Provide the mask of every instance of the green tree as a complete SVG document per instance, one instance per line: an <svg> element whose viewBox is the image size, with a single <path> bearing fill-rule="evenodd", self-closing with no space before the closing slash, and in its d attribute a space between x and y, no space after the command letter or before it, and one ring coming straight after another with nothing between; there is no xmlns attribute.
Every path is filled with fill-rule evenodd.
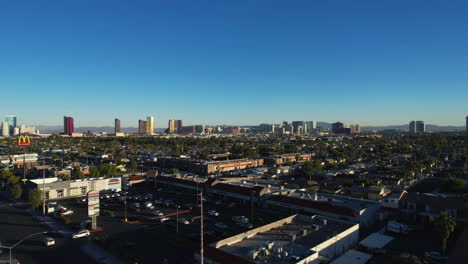
<svg viewBox="0 0 468 264"><path fill-rule="evenodd" d="M21 186L18 184L14 184L11 189L11 195L17 199L19 199L22 195L23 191Z"/></svg>
<svg viewBox="0 0 468 264"><path fill-rule="evenodd" d="M11 185L14 185L18 183L20 179L20 177L12 175L12 177L11 175L8 179L7 177L7 183Z"/></svg>
<svg viewBox="0 0 468 264"><path fill-rule="evenodd" d="M442 245L442 253L445 254L446 250L446 244L448 239L450 235L455 229L456 224L452 217L448 215L447 211L441 211L439 216L434 223L434 226L435 230L439 235L441 239Z"/></svg>
<svg viewBox="0 0 468 264"><path fill-rule="evenodd" d="M6 170L1 170L0 173L0 180L7 181L7 179L14 175L11 171L4 169Z"/></svg>
<svg viewBox="0 0 468 264"><path fill-rule="evenodd" d="M35 209L41 205L42 203L42 193L38 188L31 190L28 195L28 199L31 204L32 208Z"/></svg>
<svg viewBox="0 0 468 264"><path fill-rule="evenodd" d="M175 168L172 168L171 171L172 174L179 174L179 169Z"/></svg>

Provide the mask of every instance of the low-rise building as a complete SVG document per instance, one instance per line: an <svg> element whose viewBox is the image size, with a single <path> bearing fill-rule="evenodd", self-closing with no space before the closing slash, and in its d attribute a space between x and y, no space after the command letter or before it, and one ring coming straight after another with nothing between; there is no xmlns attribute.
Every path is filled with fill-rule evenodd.
<svg viewBox="0 0 468 264"><path fill-rule="evenodd" d="M339 256L357 244L359 239L359 224L349 222L321 216L307 216L297 214L240 234L212 243L205 249L204 262L210 264L228 264L232 263L241 264L259 264L263 263L278 264L282 263L309 264L317 264L323 261L329 261ZM195 254L195 258L199 261L199 254Z"/></svg>
<svg viewBox="0 0 468 264"><path fill-rule="evenodd" d="M209 161L198 159L183 158L167 157L160 157L157 162L158 166L165 168L176 168L182 171L192 172L201 175L206 175L215 173L219 172L223 172L256 167L263 166L264 160L262 159L240 159L221 161Z"/></svg>
<svg viewBox="0 0 468 264"><path fill-rule="evenodd" d="M67 198L85 196L90 191L121 191L121 178L99 178L78 180L62 181L55 177L54 178L38 179L30 180L33 188L37 188L42 191L45 191L46 200L63 199Z"/></svg>

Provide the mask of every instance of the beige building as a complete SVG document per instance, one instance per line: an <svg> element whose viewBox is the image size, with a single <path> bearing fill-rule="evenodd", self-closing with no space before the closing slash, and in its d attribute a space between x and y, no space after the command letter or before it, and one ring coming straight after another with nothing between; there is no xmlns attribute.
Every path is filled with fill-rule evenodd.
<svg viewBox="0 0 468 264"><path fill-rule="evenodd" d="M154 117L147 117L146 122L146 132L147 134L151 134L154 133Z"/></svg>
<svg viewBox="0 0 468 264"><path fill-rule="evenodd" d="M181 127L182 129L183 124L182 120L169 120L168 125L168 133L180 133Z"/></svg>

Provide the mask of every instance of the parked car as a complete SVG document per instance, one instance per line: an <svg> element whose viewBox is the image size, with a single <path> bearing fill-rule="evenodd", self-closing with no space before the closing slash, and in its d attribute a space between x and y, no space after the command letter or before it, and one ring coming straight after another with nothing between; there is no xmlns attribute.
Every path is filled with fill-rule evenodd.
<svg viewBox="0 0 468 264"><path fill-rule="evenodd" d="M146 201L144 204L145 207L148 208L152 206L152 203L150 201Z"/></svg>
<svg viewBox="0 0 468 264"><path fill-rule="evenodd" d="M161 224L162 223L169 220L171 219L168 217L161 217L160 220Z"/></svg>
<svg viewBox="0 0 468 264"><path fill-rule="evenodd" d="M252 224L247 222L248 223L242 222L236 222L236 224L242 227L247 228L253 228L253 225Z"/></svg>
<svg viewBox="0 0 468 264"><path fill-rule="evenodd" d="M154 203L157 205L162 205L164 203L162 199L157 199L159 200L155 200Z"/></svg>
<svg viewBox="0 0 468 264"><path fill-rule="evenodd" d="M169 206L173 206L174 204L175 203L171 200L166 200L164 203L164 205Z"/></svg>
<svg viewBox="0 0 468 264"><path fill-rule="evenodd" d="M90 234L89 230L88 230L84 229L86 230L81 230L73 234L72 237L74 239L84 237L90 236Z"/></svg>
<svg viewBox="0 0 468 264"><path fill-rule="evenodd" d="M46 238L43 238L42 242L47 246L51 246L55 245L55 240L53 238L49 237L44 237Z"/></svg>
<svg viewBox="0 0 468 264"><path fill-rule="evenodd" d="M236 207L236 203L235 202L231 202L228 206L228 208L232 208Z"/></svg>
<svg viewBox="0 0 468 264"><path fill-rule="evenodd" d="M153 211L152 214L158 216L163 216L164 214L160 211Z"/></svg>
<svg viewBox="0 0 468 264"><path fill-rule="evenodd" d="M233 216L232 219L233 221L238 222L248 223L249 221L249 219L245 216Z"/></svg>
<svg viewBox="0 0 468 264"><path fill-rule="evenodd" d="M209 210L208 213L208 215L214 216L218 217L216 216L219 216L219 213L217 211L213 210Z"/></svg>
<svg viewBox="0 0 468 264"><path fill-rule="evenodd" d="M221 222L217 222L216 224L215 222L215 227L222 228L222 229L226 229L229 227L227 225Z"/></svg>
<svg viewBox="0 0 468 264"><path fill-rule="evenodd" d="M190 223L187 219L183 218L179 218L178 221L184 224L190 224Z"/></svg>
<svg viewBox="0 0 468 264"><path fill-rule="evenodd" d="M140 209L141 207L140 203L133 203L129 206L132 208L136 209Z"/></svg>
<svg viewBox="0 0 468 264"><path fill-rule="evenodd" d="M82 222L81 222L79 226L82 228L87 228L91 226L91 220L87 220Z"/></svg>

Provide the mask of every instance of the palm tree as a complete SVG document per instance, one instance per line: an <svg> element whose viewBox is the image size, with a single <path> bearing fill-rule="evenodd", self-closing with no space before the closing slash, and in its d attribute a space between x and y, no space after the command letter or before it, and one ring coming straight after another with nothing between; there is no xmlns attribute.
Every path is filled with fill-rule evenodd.
<svg viewBox="0 0 468 264"><path fill-rule="evenodd" d="M436 231L440 236L442 240L442 253L445 254L447 240L452 232L454 231L456 224L452 217L448 215L447 211L441 211L439 216L435 222L434 227Z"/></svg>

